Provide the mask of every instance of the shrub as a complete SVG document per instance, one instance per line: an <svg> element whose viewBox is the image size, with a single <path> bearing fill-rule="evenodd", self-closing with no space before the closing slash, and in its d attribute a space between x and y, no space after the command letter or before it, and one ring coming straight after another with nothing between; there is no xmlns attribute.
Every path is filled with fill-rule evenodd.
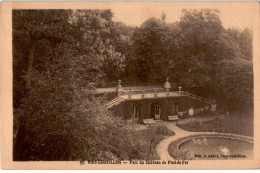
<svg viewBox="0 0 260 173"><path fill-rule="evenodd" d="M162 126L159 126L155 127L154 132L155 130L155 136L157 134L167 136L171 136L176 134L171 130L166 127L161 125Z"/></svg>
<svg viewBox="0 0 260 173"><path fill-rule="evenodd" d="M84 73L86 69L81 67L83 59L74 56L68 53L49 64L48 71L37 72L33 71L30 76L32 82L28 95L23 101L21 107L16 112L15 117L20 117L20 125L14 149L14 160L74 160L87 159L92 160L120 158L121 159L128 159L132 157L139 157L138 153L135 148L136 144L132 140L132 135L130 131L124 128L122 120L113 116L102 104L102 99L93 97L91 89L81 87L86 85L86 81L82 81L81 77Z"/></svg>

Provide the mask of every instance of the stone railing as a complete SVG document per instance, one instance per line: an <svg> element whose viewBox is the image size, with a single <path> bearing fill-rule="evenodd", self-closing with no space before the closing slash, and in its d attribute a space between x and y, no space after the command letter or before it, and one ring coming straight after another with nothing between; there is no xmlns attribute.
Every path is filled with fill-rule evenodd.
<svg viewBox="0 0 260 173"><path fill-rule="evenodd" d="M121 103L122 102L126 100L133 100L148 99L157 98L176 97L181 97L186 96L193 99L209 104L213 104L214 103L205 98L198 96L194 94L190 94L189 92L185 91L172 91L168 92L164 89L158 88L160 89L156 89L156 88L152 90L139 90L138 92L134 91L123 92L119 93L119 95L105 104L108 108L110 108Z"/></svg>
<svg viewBox="0 0 260 173"><path fill-rule="evenodd" d="M120 98L121 97L125 99L131 100L131 99L135 100L136 99L144 99L155 98L172 97L177 97L186 96L193 99L206 103L211 104L213 104L213 102L203 97L193 94L190 93L186 91L172 91L168 92L164 89L165 90L159 89L155 89L153 90L143 90L136 92L124 92L120 94Z"/></svg>
<svg viewBox="0 0 260 173"><path fill-rule="evenodd" d="M165 92L159 92L155 91L151 92L143 91L144 92L137 93L127 92L129 93L124 93L121 95L119 96L125 99L132 100L144 99L155 98L174 97L178 97L183 96L183 94L177 91L178 92L172 91L173 92L169 92L163 91Z"/></svg>

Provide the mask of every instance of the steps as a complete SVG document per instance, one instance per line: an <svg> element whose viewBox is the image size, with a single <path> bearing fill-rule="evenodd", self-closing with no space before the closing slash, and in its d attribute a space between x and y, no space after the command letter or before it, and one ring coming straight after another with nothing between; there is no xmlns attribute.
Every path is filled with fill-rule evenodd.
<svg viewBox="0 0 260 173"><path fill-rule="evenodd" d="M108 109L113 107L114 106L118 105L125 100L125 99L119 96L116 96L115 98L111 100L106 103L105 104L105 105Z"/></svg>

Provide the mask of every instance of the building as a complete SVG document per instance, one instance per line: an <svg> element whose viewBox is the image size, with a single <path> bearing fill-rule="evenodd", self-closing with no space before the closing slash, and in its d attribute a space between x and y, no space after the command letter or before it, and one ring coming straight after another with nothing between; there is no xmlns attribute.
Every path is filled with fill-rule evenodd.
<svg viewBox="0 0 260 173"><path fill-rule="evenodd" d="M181 86L178 87L178 89L172 88L167 78L167 80L163 86L128 86L122 87L121 85L121 81L119 80L118 86L113 88L97 88L96 91L98 93L110 93L111 99L104 105L109 109L113 111L115 115L120 116L125 120L134 122L138 123L142 123L155 121L162 120L175 120L180 118L184 118L195 115L202 111L208 110L209 111L216 111L216 104L208 99L192 94L186 91L183 91Z"/></svg>

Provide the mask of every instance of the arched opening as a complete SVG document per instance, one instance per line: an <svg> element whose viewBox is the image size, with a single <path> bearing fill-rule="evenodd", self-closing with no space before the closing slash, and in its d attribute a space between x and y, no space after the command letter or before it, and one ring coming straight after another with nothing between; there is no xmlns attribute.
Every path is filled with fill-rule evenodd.
<svg viewBox="0 0 260 173"><path fill-rule="evenodd" d="M139 106L135 105L133 107L132 114L132 118L133 122L138 122L139 120L139 116L140 112L139 114L140 110L139 112Z"/></svg>
<svg viewBox="0 0 260 173"><path fill-rule="evenodd" d="M160 104L157 102L153 103L152 102L151 111L152 117L156 120L161 119L161 115L162 111L161 108L161 104Z"/></svg>

